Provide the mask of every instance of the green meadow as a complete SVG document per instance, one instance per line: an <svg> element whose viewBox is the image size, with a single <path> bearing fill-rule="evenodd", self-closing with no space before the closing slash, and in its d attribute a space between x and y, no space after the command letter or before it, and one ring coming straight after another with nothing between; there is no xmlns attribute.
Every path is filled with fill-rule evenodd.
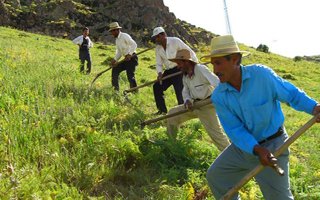
<svg viewBox="0 0 320 200"><path fill-rule="evenodd" d="M120 93L115 93L111 86L111 70L105 73L90 87L92 81L97 73L107 68L109 59L114 56L115 46L95 42L91 52L93 62L92 73L87 75L79 74L78 47L68 40L33 34L4 27L0 27L0 192L0 199L43 199L47 200L62 199L160 199L213 199L205 178L206 171L219 152L213 144L199 121L195 119L184 124L175 141L167 137L164 121L148 125L142 129L140 125L144 120L155 118L152 114L157 111L153 97L152 86L141 88L138 93L123 95L122 91L130 87L124 72L120 75ZM320 127L317 123L291 146L290 171L292 190L297 200L313 200L320 199ZM252 52L251 56L243 60L244 64L261 63L271 67L280 75L290 81L320 102L320 63L301 61L296 62L291 59L270 53L266 54L241 44L242 49ZM156 78L154 49L139 55L139 65L136 71L138 85L151 81ZM286 118L285 125L290 136L308 121L312 116L294 110L283 103L283 108ZM251 180L240 192L243 199L263 199L259 187ZM171 87L165 94L169 109L177 103L174 92ZM210 51L207 46L200 46L197 51L198 58ZM139 47L138 52L144 49ZM212 65L207 66L212 70Z"/></svg>

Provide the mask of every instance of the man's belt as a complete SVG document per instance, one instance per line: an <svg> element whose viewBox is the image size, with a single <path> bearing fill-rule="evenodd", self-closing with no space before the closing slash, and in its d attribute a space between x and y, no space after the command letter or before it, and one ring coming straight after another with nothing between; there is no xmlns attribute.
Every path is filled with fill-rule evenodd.
<svg viewBox="0 0 320 200"><path fill-rule="evenodd" d="M177 68L177 66L175 66L171 67L165 68L165 70L172 70Z"/></svg>
<svg viewBox="0 0 320 200"><path fill-rule="evenodd" d="M266 142L276 138L280 136L284 133L283 126L281 126L276 133L263 140L259 141L259 143L260 145Z"/></svg>
<svg viewBox="0 0 320 200"><path fill-rule="evenodd" d="M201 101L212 97L211 96L210 94L208 97L202 99L198 98L194 99L196 101Z"/></svg>

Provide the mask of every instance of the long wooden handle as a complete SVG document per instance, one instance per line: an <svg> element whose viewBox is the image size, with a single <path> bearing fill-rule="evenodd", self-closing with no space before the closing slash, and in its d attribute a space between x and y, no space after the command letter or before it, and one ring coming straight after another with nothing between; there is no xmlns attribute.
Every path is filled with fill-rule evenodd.
<svg viewBox="0 0 320 200"><path fill-rule="evenodd" d="M130 92L134 91L140 88L150 85L159 81L158 79L151 81L143 84L139 86L131 88L127 90L124 90L123 93L126 94ZM182 72L180 71L169 75L162 78L161 80L165 80L172 77L182 74Z"/></svg>
<svg viewBox="0 0 320 200"><path fill-rule="evenodd" d="M104 73L110 70L112 67L108 67L108 68L98 73L95 77L91 83L91 88L93 84L97 79L99 77Z"/></svg>
<svg viewBox="0 0 320 200"><path fill-rule="evenodd" d="M141 126L142 128L147 125L161 120L170 118L190 111L192 110L186 109L183 110L178 111L174 113L173 113L158 117L153 119L147 120L141 123ZM193 109L196 109L209 104L211 103L211 99L209 98L198 102L195 102L193 106Z"/></svg>
<svg viewBox="0 0 320 200"><path fill-rule="evenodd" d="M98 73L91 83L91 88L93 84L97 79L99 77L103 74L111 69L112 67L110 67ZM154 48L155 47L150 47L152 48L148 48L141 51L135 54L137 55L141 54ZM121 60L117 63L116 62L116 66L113 66L115 67L120 64L124 62L125 60L125 58Z"/></svg>
<svg viewBox="0 0 320 200"><path fill-rule="evenodd" d="M304 125L294 133L291 137L286 140L284 144L283 144L273 153L276 158L296 140L307 130L316 122L317 117L319 117L320 115L319 113L318 115L316 115L311 119ZM234 186L219 200L228 200L232 198L236 192L238 192L244 184L248 183L247 182L261 171L263 170L264 166L261 164L260 164L257 166L250 172L244 177Z"/></svg>
<svg viewBox="0 0 320 200"><path fill-rule="evenodd" d="M148 86L160 80L155 79L157 80L155 80L148 82L136 87L128 89L129 90L124 90L123 93L125 95L130 92L132 92L138 89L143 87ZM173 74L171 74L162 78L162 80L163 80L173 77L177 75L182 74L182 72L177 72ZM204 63L199 63L205 65L210 63L211 62L208 62Z"/></svg>

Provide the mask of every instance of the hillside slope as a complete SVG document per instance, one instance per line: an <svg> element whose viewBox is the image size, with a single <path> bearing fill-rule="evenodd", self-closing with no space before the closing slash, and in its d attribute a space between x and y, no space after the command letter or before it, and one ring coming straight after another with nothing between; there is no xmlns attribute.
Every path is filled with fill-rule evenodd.
<svg viewBox="0 0 320 200"><path fill-rule="evenodd" d="M0 199L209 199L213 199L206 183L205 176L206 170L219 153L212 143L199 121L195 120L186 123L179 133L176 142L167 138L164 122L155 123L140 130L140 124L143 120L153 118L152 113L156 111L151 87L141 88L137 94L129 94L127 98L113 91L111 86L110 71L101 76L90 89L90 84L96 74L107 67L106 60L114 55L115 49L113 45L107 46L97 42L92 50L93 66L91 75L80 75L78 67L77 46L67 40L0 27L0 141L0 158ZM312 128L291 147L291 165L290 176L294 195L297 200L320 198L320 156L320 145L319 124ZM277 55L258 52L241 44L241 48L252 52L252 56L244 60L245 64L255 62L267 64L283 77L289 79L315 99L320 99L319 64L304 61L296 62ZM138 85L155 79L156 74L153 66L155 62L154 50L151 50L139 56L139 65L137 71ZM297 112L283 104L286 120L286 128L290 135L309 119L309 115ZM261 193L253 181L241 190L242 199L262 199ZM165 93L170 107L175 105L175 98L173 90L169 90ZM127 89L129 85L123 72L120 79L120 91ZM208 47L200 47L197 53L199 57L208 52Z"/></svg>
<svg viewBox="0 0 320 200"><path fill-rule="evenodd" d="M169 36L178 36L183 40L195 47L201 43L209 43L214 34L192 25L184 21L177 19L173 13L169 12L169 8L164 5L163 0L69 0L52 0L48 1L36 0L27 0L23 1L17 0L0 0L0 25L13 27L26 31L71 39L81 34L82 27L87 26L91 29L91 35L94 41L102 42L106 44L114 40L107 30L109 23L117 20L123 28L123 32L128 32L137 41L140 46L148 46L153 28L157 26L164 26Z"/></svg>

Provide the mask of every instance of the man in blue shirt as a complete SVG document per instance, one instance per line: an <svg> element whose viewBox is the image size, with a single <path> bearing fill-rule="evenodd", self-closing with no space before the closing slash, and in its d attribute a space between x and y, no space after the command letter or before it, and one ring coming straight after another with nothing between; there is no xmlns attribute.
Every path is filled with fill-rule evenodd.
<svg viewBox="0 0 320 200"><path fill-rule="evenodd" d="M288 174L289 168L289 150L284 151L276 160L272 153L280 146L284 143L288 136L283 125L284 121L284 116L280 106L280 102L285 102L295 109L304 112L315 115L320 113L320 104L308 96L292 84L276 75L274 71L266 66L254 64L249 66L242 66L241 61L242 57L250 53L245 51L240 51L238 46L234 39L231 35L217 37L212 39L211 46L211 54L200 59L204 61L210 60L214 67L214 73L220 78L220 83L211 96L211 98L221 123L225 131L232 143L214 162L208 170L207 175L207 179L212 192L216 199L220 199L228 190L236 184L249 172L260 163L266 166L273 166L275 159L280 167L284 169L285 175L281 177L269 167L265 169L254 178L259 185L265 199L274 200L281 200L294 199L290 189L290 183ZM238 193L232 199L240 199ZM316 122L320 122L319 117Z"/></svg>

